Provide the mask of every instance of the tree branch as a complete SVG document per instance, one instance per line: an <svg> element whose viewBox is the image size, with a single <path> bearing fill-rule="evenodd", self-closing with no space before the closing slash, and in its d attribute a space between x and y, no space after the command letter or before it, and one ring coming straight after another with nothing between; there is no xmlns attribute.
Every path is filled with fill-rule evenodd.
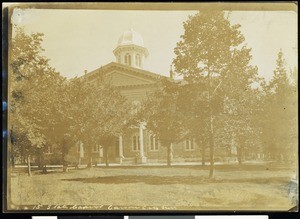
<svg viewBox="0 0 300 219"><path fill-rule="evenodd" d="M222 83L223 82L222 79L214 90L211 96L213 96Z"/></svg>

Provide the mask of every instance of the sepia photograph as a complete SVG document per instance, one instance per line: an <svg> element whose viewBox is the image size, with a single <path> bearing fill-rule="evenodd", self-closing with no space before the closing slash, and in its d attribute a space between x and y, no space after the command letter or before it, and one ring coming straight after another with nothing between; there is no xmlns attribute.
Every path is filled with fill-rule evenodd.
<svg viewBox="0 0 300 219"><path fill-rule="evenodd" d="M262 3L26 3L4 3L1 10L8 9L7 100L7 144L4 149L5 169L3 202L7 212L61 211L127 212L238 211L298 211L298 32L298 7L296 3Z"/></svg>

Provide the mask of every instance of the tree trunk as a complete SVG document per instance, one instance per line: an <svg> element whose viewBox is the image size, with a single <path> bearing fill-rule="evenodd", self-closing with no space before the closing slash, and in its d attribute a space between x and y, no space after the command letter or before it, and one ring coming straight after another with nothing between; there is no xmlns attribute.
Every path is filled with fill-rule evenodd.
<svg viewBox="0 0 300 219"><path fill-rule="evenodd" d="M87 142L86 142L83 144L88 146L86 148L85 146L87 153L87 168L92 168L92 149L91 145L92 145L89 141Z"/></svg>
<svg viewBox="0 0 300 219"><path fill-rule="evenodd" d="M47 173L47 166L48 165L44 164L42 172L45 173Z"/></svg>
<svg viewBox="0 0 300 219"><path fill-rule="evenodd" d="M202 148L202 166L205 166L205 146L203 143Z"/></svg>
<svg viewBox="0 0 300 219"><path fill-rule="evenodd" d="M65 163L63 165L63 172L68 172L68 165L69 164Z"/></svg>
<svg viewBox="0 0 300 219"><path fill-rule="evenodd" d="M10 160L9 161L11 162L9 162L11 169L14 169L15 167L15 159L13 147L13 145L11 142L10 147L9 153L10 155Z"/></svg>
<svg viewBox="0 0 300 219"><path fill-rule="evenodd" d="M167 166L171 166L172 154L172 143L167 143Z"/></svg>
<svg viewBox="0 0 300 219"><path fill-rule="evenodd" d="M214 142L213 135L212 130L213 132L212 128L211 128L209 136L210 148L210 165L209 178L213 178L214 176ZM212 124L211 125L212 127Z"/></svg>
<svg viewBox="0 0 300 219"><path fill-rule="evenodd" d="M92 168L93 164L93 161L92 156L90 153L89 158L88 165L87 166L88 168Z"/></svg>
<svg viewBox="0 0 300 219"><path fill-rule="evenodd" d="M20 156L21 162L22 164L26 164L27 157L25 151L26 150L22 147L21 146Z"/></svg>
<svg viewBox="0 0 300 219"><path fill-rule="evenodd" d="M11 160L11 166L13 170L15 167L15 158L13 154L12 153Z"/></svg>
<svg viewBox="0 0 300 219"><path fill-rule="evenodd" d="M210 165L209 178L213 178L214 176L214 138L213 121L213 116L211 100L210 91L209 89L209 108L210 120L209 135L209 139L210 157Z"/></svg>
<svg viewBox="0 0 300 219"><path fill-rule="evenodd" d="M62 158L61 156L63 168L63 172L68 172L68 161L65 160L65 157L67 153L68 153L66 149L68 147L66 146L64 141L61 142L62 146Z"/></svg>
<svg viewBox="0 0 300 219"><path fill-rule="evenodd" d="M27 168L28 166L27 170L28 176L31 176L32 175L31 170L31 164L30 155L28 155L27 158Z"/></svg>
<svg viewBox="0 0 300 219"><path fill-rule="evenodd" d="M41 158L40 167L42 169L42 173L47 173L47 169L45 160L44 153L41 148L40 150L39 148L39 157Z"/></svg>
<svg viewBox="0 0 300 219"><path fill-rule="evenodd" d="M41 170L43 169L43 155L41 151L41 148L36 149L38 150L37 155L38 153L38 169Z"/></svg>
<svg viewBox="0 0 300 219"><path fill-rule="evenodd" d="M69 162L65 161L65 153L62 153L62 158L63 172L68 172L68 163Z"/></svg>
<svg viewBox="0 0 300 219"><path fill-rule="evenodd" d="M242 160L243 162L242 156L242 152L243 152L241 147L239 145L237 148L237 154L238 164L241 165L242 165Z"/></svg>
<svg viewBox="0 0 300 219"><path fill-rule="evenodd" d="M210 157L210 165L209 178L213 178L214 176L214 139L213 122L213 117L212 104L212 100L211 83L211 77L210 66L208 66L208 106L210 119L209 120L209 139Z"/></svg>
<svg viewBox="0 0 300 219"><path fill-rule="evenodd" d="M104 148L105 158L105 162L107 168L109 165L108 151L109 147L107 146L105 146Z"/></svg>

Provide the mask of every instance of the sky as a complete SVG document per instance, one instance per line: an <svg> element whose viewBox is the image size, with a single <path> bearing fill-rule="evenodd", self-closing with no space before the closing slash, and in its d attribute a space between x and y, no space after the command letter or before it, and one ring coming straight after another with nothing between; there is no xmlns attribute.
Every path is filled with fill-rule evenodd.
<svg viewBox="0 0 300 219"><path fill-rule="evenodd" d="M196 11L178 11L101 10L73 10L51 9L15 9L11 20L13 24L17 24L24 27L27 33L36 32L40 32L45 34L42 46L45 50L44 55L50 59L50 65L58 71L64 76L70 78L83 75L85 70L91 71L107 64L115 60L113 52L117 45L118 40L124 31L132 29L140 33L143 38L145 47L149 50L149 55L144 65L144 69L155 73L168 76L170 69L170 65L175 56L174 51L176 44L180 39L180 35L184 34L183 22L187 20L189 15L194 15ZM258 67L259 75L269 80L272 76L274 70L276 66L276 60L279 50L282 49L287 63L287 67L292 69L297 66L298 54L297 35L297 16L296 12L290 11L233 11L230 16L230 20L232 24L242 24L240 29L244 36L248 47L252 48L252 64Z"/></svg>

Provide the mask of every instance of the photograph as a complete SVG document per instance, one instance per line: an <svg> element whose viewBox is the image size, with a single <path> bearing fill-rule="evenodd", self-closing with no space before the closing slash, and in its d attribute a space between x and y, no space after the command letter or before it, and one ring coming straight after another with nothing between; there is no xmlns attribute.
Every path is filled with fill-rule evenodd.
<svg viewBox="0 0 300 219"><path fill-rule="evenodd" d="M3 30L2 34L7 34L7 143L3 148L5 174L2 180L5 185L3 200L6 212L98 212L119 213L142 212L175 212L234 211L279 212L298 211L298 57L298 5L294 2L278 3L169 3L4 3L2 9L7 11L7 31Z"/></svg>

